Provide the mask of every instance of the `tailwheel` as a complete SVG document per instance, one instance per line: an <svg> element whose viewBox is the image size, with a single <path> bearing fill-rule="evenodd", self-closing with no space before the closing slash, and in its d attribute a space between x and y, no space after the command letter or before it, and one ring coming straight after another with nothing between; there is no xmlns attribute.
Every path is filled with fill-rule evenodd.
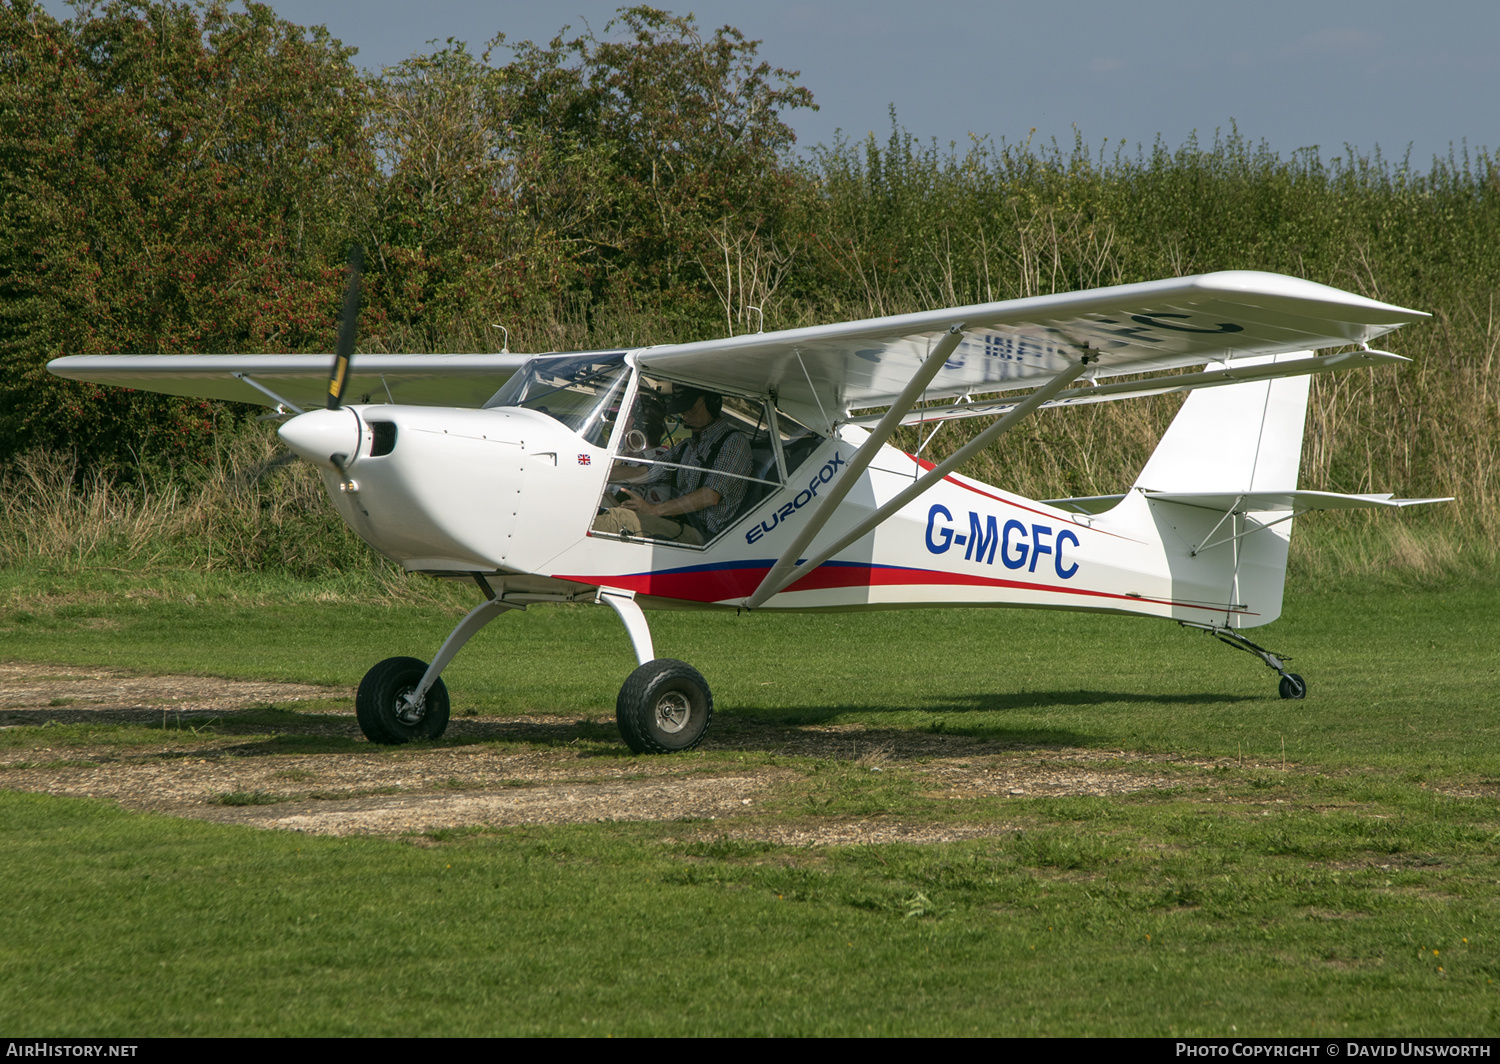
<svg viewBox="0 0 1500 1064"><path fill-rule="evenodd" d="M411 698L427 670L427 663L411 657L397 657L384 660L368 671L360 684L356 698L356 713L361 730L371 742L387 745L403 744L418 739L436 739L446 730L450 714L449 696L441 678L437 678L421 699Z"/></svg>
<svg viewBox="0 0 1500 1064"><path fill-rule="evenodd" d="M712 719L713 709L712 695L706 682L698 671L685 663L674 659L655 659L642 665L633 672L622 687L617 700L617 722L623 740L635 753L666 753L693 749L701 743Z"/></svg>
<svg viewBox="0 0 1500 1064"><path fill-rule="evenodd" d="M1307 693L1307 686L1302 676L1292 673L1285 673L1281 677L1279 685L1279 694L1282 699L1300 700L1305 698Z"/></svg>
<svg viewBox="0 0 1500 1064"><path fill-rule="evenodd" d="M1180 626L1197 629L1212 635L1230 647L1249 653L1259 658L1270 668L1279 673L1279 694L1282 699L1301 700L1307 695L1307 684L1301 675L1288 672L1284 666L1292 660L1289 655L1273 653L1246 638L1237 630L1219 624L1179 621Z"/></svg>

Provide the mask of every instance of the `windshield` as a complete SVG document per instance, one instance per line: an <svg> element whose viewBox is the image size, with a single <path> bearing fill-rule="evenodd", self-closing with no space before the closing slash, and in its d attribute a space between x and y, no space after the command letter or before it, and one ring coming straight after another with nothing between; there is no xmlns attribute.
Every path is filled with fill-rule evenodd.
<svg viewBox="0 0 1500 1064"><path fill-rule="evenodd" d="M485 408L516 406L528 408L551 416L597 446L607 445L628 373L623 354L606 353L535 358L519 371L485 404Z"/></svg>

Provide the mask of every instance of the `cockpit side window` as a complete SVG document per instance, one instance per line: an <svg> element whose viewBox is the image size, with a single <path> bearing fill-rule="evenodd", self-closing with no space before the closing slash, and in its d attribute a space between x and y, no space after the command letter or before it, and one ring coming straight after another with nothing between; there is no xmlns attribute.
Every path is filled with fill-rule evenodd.
<svg viewBox="0 0 1500 1064"><path fill-rule="evenodd" d="M643 374L627 417L593 531L628 538L663 540L694 546L710 543L782 484L771 412L764 400L714 393Z"/></svg>

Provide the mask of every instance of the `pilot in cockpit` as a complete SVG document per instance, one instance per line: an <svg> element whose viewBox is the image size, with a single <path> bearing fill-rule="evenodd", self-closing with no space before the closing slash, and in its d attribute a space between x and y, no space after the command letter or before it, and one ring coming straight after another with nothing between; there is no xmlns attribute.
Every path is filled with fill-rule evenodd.
<svg viewBox="0 0 1500 1064"><path fill-rule="evenodd" d="M619 487L618 504L603 511L593 522L594 531L669 540L691 545L704 544L732 521L744 499L752 466L751 446L747 437L722 415L723 396L687 386L676 386L664 405L667 415L678 415L691 435L671 448L661 459L644 461L649 471L639 481Z"/></svg>

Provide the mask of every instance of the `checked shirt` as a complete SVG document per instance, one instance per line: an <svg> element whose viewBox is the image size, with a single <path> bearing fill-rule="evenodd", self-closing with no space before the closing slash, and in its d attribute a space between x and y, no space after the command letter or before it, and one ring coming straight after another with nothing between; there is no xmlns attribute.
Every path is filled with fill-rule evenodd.
<svg viewBox="0 0 1500 1064"><path fill-rule="evenodd" d="M744 433L734 429L728 419L720 416L704 428L674 446L661 460L690 468L656 465L645 482L650 485L671 484L670 497L679 497L707 486L720 495L720 503L689 514L677 515L671 520L683 520L697 527L708 537L715 535L733 519L745 497L749 481L727 474L752 475L752 458L749 442ZM712 469L703 468L717 445L718 449Z"/></svg>

